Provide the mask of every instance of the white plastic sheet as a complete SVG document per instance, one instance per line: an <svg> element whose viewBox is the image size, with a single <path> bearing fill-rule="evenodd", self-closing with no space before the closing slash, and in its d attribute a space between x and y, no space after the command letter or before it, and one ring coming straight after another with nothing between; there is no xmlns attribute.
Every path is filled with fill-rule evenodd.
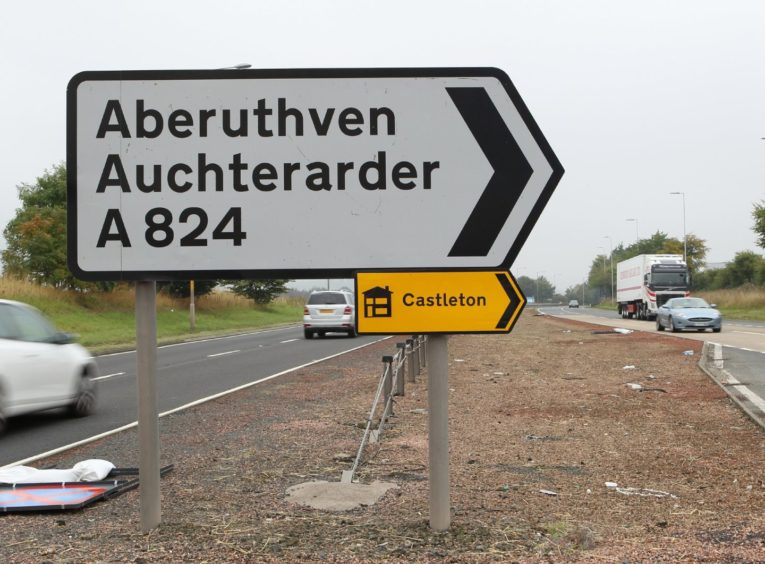
<svg viewBox="0 0 765 564"><path fill-rule="evenodd" d="M20 484L31 483L54 483L88 481L96 481L104 479L115 466L109 461L98 459L90 459L78 463L70 469L39 469L27 466L17 466L5 469L0 469L0 483Z"/></svg>

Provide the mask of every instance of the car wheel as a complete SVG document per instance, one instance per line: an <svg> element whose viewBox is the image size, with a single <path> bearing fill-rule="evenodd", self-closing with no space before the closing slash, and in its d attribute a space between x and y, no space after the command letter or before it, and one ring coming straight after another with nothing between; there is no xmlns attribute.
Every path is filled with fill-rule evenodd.
<svg viewBox="0 0 765 564"><path fill-rule="evenodd" d="M319 337L320 338L325 338L326 334L325 332L319 332L317 333Z"/></svg>
<svg viewBox="0 0 765 564"><path fill-rule="evenodd" d="M719 328L713 328L713 332L716 333L722 332L721 331L722 328L721 327Z"/></svg>
<svg viewBox="0 0 765 564"><path fill-rule="evenodd" d="M656 318L656 330L659 331L664 331L664 327L661 323L661 322L658 316Z"/></svg>
<svg viewBox="0 0 765 564"><path fill-rule="evenodd" d="M307 329L304 329L304 335L305 339L312 339L313 337L313 332Z"/></svg>
<svg viewBox="0 0 765 564"><path fill-rule="evenodd" d="M669 317L668 320L668 329L672 332L678 332L678 329L674 326L673 321L671 317Z"/></svg>
<svg viewBox="0 0 765 564"><path fill-rule="evenodd" d="M83 417L94 413L96 402L96 385L90 375L86 373L80 378L79 387L74 400L70 407L70 412L73 417Z"/></svg>
<svg viewBox="0 0 765 564"><path fill-rule="evenodd" d="M348 335L350 338L354 338L358 335L354 327L348 331Z"/></svg>

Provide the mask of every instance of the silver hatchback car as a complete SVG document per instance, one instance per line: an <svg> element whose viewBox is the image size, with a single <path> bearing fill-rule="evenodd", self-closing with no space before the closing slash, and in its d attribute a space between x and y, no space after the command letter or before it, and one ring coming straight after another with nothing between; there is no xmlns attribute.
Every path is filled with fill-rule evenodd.
<svg viewBox="0 0 765 564"><path fill-rule="evenodd" d="M306 339L310 339L315 335L322 337L331 332L339 332L346 333L351 337L356 337L355 320L355 306L353 293L345 291L326 291L312 292L304 308L304 334Z"/></svg>

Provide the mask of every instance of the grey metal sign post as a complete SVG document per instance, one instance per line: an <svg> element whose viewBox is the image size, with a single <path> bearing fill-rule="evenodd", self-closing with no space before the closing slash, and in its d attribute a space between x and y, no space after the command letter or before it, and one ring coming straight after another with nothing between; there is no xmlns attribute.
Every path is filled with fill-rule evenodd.
<svg viewBox="0 0 765 564"><path fill-rule="evenodd" d="M430 488L429 492L430 512L430 527L437 531L444 531L450 527L450 494L448 405L449 395L448 372L448 335L430 335L427 354L428 362L428 390L429 432L428 443Z"/></svg>
<svg viewBox="0 0 765 564"><path fill-rule="evenodd" d="M136 285L136 348L137 368L139 455L140 520L142 531L147 532L159 525L161 520L160 481L160 455L156 382L156 355L157 341L156 318L156 281L138 281Z"/></svg>

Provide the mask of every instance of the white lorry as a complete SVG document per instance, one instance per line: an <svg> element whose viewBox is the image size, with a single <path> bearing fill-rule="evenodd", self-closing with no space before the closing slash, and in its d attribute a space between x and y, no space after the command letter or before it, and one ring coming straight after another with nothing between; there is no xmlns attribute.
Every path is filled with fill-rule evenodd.
<svg viewBox="0 0 765 564"><path fill-rule="evenodd" d="M617 277L616 288L617 311L623 318L654 319L658 308L671 298L688 296L688 270L682 255L658 254L643 254L617 263Z"/></svg>

